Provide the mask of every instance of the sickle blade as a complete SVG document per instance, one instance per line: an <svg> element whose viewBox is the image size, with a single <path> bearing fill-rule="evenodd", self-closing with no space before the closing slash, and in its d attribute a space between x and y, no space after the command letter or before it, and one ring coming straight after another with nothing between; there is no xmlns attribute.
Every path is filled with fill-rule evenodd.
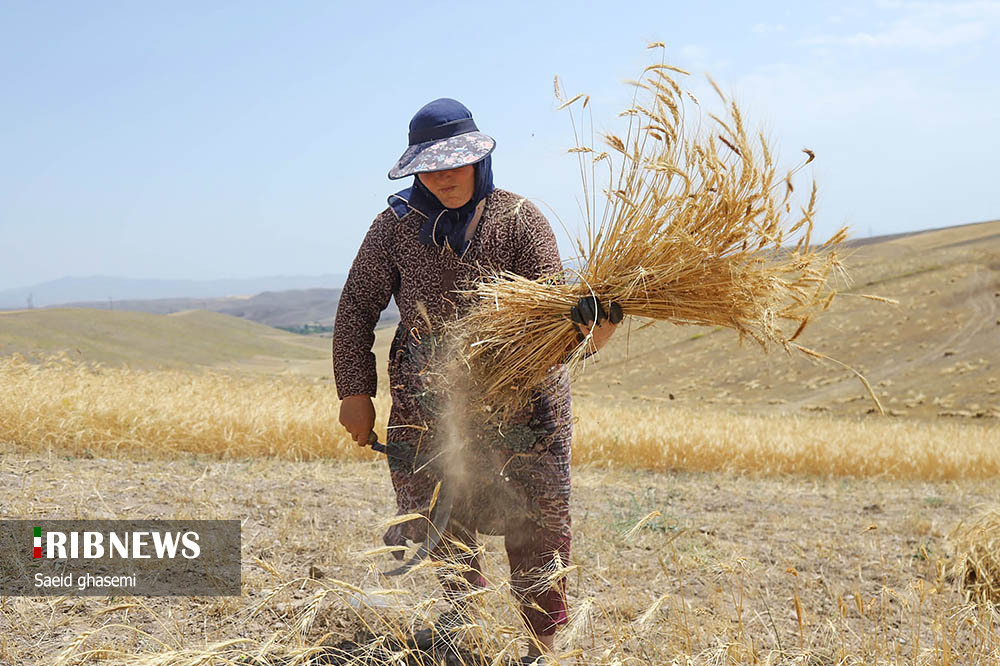
<svg viewBox="0 0 1000 666"><path fill-rule="evenodd" d="M435 505L430 525L424 541L416 553L403 565L387 572L382 573L386 576L396 576L405 574L427 557L441 542L444 532L450 520L453 502L453 497L447 486L442 485L439 498Z"/></svg>

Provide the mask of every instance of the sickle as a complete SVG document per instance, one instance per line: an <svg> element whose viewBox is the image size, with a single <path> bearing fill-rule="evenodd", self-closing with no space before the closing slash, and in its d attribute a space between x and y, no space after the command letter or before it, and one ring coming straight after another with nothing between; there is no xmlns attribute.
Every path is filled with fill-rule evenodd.
<svg viewBox="0 0 1000 666"><path fill-rule="evenodd" d="M445 529L449 522L453 503L453 497L447 486L442 486L438 499L432 512L432 518L424 541L416 553L403 565L395 569L382 573L386 576L398 576L406 573L423 560L440 544Z"/></svg>
<svg viewBox="0 0 1000 666"><path fill-rule="evenodd" d="M386 572L381 572L386 576L396 576L405 574L427 557L441 542L444 532L450 520L454 498L450 491L450 486L442 484L437 501L433 508L429 527L424 541L418 550L405 564ZM376 434L372 431L369 436L369 442L373 450L389 455L385 445L379 443Z"/></svg>

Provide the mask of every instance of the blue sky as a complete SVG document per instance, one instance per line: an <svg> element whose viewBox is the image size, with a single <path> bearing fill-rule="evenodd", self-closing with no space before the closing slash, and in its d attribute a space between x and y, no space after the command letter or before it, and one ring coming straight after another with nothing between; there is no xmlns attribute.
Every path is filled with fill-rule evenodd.
<svg viewBox="0 0 1000 666"><path fill-rule="evenodd" d="M763 127L790 167L807 146L818 155L804 175L819 181L819 236L847 223L858 237L1000 218L1000 188L996 187L1000 96L1000 1L691 3L690 2L500 3L174 2L0 2L0 290L72 275L199 279L346 272L363 235L395 186L385 174L405 147L407 122L419 106L439 96L455 97L471 108L481 129L498 139L493 168L498 185L550 205L572 232L581 224L575 199L580 194L569 117L555 110L552 77L559 74L567 91L591 94L596 128L614 130L631 93L621 81L635 77L654 55L644 47L654 39L667 43L667 60L699 75L707 71L742 104L751 124ZM565 255L571 251L565 231L558 230Z"/></svg>

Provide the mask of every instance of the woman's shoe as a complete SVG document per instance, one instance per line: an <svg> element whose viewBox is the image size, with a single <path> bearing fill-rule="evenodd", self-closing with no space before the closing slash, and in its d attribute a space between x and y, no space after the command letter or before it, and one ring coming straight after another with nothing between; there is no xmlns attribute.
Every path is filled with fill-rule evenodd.
<svg viewBox="0 0 1000 666"><path fill-rule="evenodd" d="M535 656L525 656L520 659L518 663L521 666L546 666L550 663L545 655L539 655Z"/></svg>
<svg viewBox="0 0 1000 666"><path fill-rule="evenodd" d="M412 647L427 653L443 651L454 649L457 641L457 630L470 622L469 615L456 607L452 607L440 615L430 628L423 629L414 633L410 642Z"/></svg>

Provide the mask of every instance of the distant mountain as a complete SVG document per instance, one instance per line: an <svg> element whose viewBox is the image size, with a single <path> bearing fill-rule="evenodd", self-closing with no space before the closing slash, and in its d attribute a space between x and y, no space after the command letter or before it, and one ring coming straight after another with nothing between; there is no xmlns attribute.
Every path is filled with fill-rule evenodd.
<svg viewBox="0 0 1000 666"><path fill-rule="evenodd" d="M117 301L177 298L219 298L233 296L247 296L269 291L304 290L323 288L331 289L341 287L346 279L346 274L334 273L317 276L273 276L245 279L191 280L136 279L105 276L68 277L30 286L0 291L0 309L15 309L81 302L103 302L105 307L114 307Z"/></svg>
<svg viewBox="0 0 1000 666"><path fill-rule="evenodd" d="M341 290L337 289L311 289L276 291L267 291L248 297L198 298L126 299L113 302L103 301L89 301L63 304L48 307L66 307L167 314L196 310L201 310L225 314L274 327L287 328L301 328L307 325L329 327L333 325ZM381 323L388 324L398 321L398 312L393 301L382 314Z"/></svg>

